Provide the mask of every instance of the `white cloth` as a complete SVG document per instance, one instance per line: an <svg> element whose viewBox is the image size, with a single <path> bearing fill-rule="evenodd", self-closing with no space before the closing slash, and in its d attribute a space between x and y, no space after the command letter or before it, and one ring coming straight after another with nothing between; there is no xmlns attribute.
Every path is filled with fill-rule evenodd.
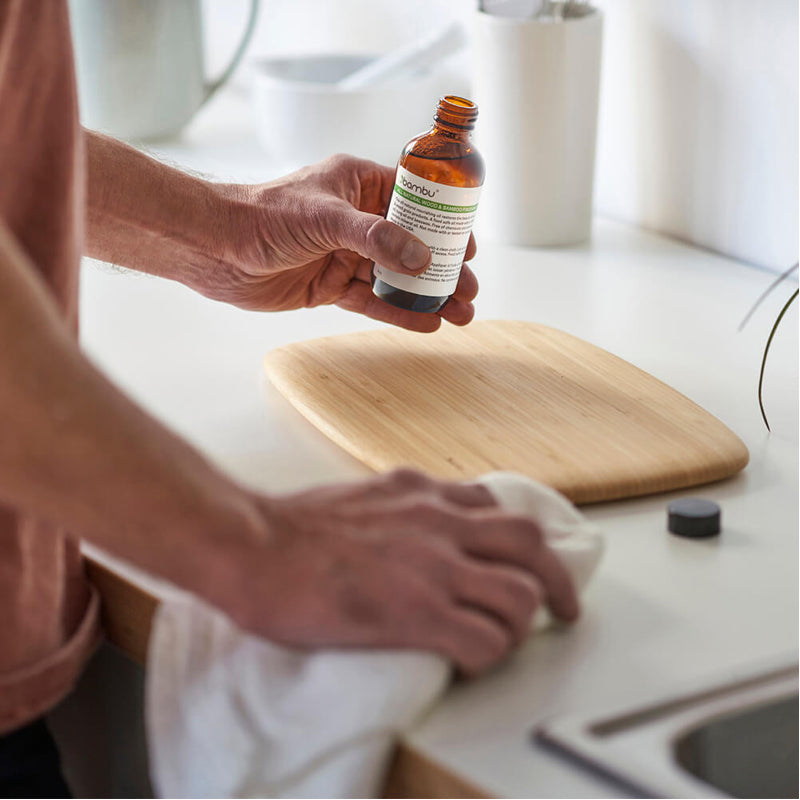
<svg viewBox="0 0 800 800"><path fill-rule="evenodd" d="M156 615L150 639L146 683L146 720L151 775L156 793L162 797L374 797L379 791L396 736L411 726L444 690L450 677L450 665L437 655L415 651L330 650L307 653L290 650L242 632L220 613L189 596L163 603ZM579 589L584 589L604 549L600 535L566 499L551 489L512 473L493 473L481 479L504 509L533 517L541 527L550 546L559 554Z"/></svg>

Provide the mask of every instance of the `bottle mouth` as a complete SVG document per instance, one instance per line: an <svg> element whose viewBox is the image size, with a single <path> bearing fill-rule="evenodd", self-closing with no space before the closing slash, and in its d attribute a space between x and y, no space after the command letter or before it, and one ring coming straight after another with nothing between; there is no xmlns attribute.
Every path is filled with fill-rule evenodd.
<svg viewBox="0 0 800 800"><path fill-rule="evenodd" d="M447 95L442 98L440 102L445 104L449 107L457 109L473 109L477 110L477 106L470 100L454 95Z"/></svg>
<svg viewBox="0 0 800 800"><path fill-rule="evenodd" d="M477 105L470 100L456 95L446 95L439 100L435 120L446 125L468 130L473 128L478 115Z"/></svg>

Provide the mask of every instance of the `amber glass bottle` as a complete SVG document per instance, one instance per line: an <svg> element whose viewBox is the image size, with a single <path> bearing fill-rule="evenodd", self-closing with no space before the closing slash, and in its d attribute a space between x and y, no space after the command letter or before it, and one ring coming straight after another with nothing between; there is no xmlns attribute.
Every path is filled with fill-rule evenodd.
<svg viewBox="0 0 800 800"><path fill-rule="evenodd" d="M424 273L418 276L399 274L376 263L373 267L373 292L384 301L404 309L432 313L442 308L455 291L477 206L478 197L484 177L483 159L470 141L470 132L474 127L478 112L477 106L467 99L450 95L439 100L432 129L408 141L399 159L395 184L386 218L412 232L429 246L432 252L432 263Z"/></svg>

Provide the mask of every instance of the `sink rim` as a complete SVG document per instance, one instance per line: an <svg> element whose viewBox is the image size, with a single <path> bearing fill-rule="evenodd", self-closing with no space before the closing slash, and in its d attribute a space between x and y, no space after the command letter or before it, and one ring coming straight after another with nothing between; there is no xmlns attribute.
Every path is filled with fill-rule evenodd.
<svg viewBox="0 0 800 800"><path fill-rule="evenodd" d="M679 737L712 719L774 700L798 694L798 662L794 655L790 660L785 659L752 667L723 682L717 681L678 687L651 702L628 706L618 705L601 712L555 716L537 725L532 732L536 741L582 765L602 774L641 796L662 797L725 797L729 796L685 770L677 761L673 746Z"/></svg>

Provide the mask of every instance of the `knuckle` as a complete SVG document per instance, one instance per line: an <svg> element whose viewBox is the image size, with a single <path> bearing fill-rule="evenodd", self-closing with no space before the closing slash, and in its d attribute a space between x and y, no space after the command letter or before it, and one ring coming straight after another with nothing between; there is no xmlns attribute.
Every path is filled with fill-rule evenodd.
<svg viewBox="0 0 800 800"><path fill-rule="evenodd" d="M502 541L506 546L517 552L535 552L540 547L544 540L542 532L537 523L527 516L515 514L511 514L500 509L493 510L482 517L476 524L475 535L485 543Z"/></svg>
<svg viewBox="0 0 800 800"><path fill-rule="evenodd" d="M498 664L508 655L514 644L514 636L510 629L492 621L487 617L473 615L468 618L461 617L450 625L447 649L462 672L469 676L475 676L485 672Z"/></svg>
<svg viewBox="0 0 800 800"><path fill-rule="evenodd" d="M531 632L531 626L535 613L539 606L538 604L530 604L517 609L514 614L510 616L509 624L514 632L517 641L521 643Z"/></svg>
<svg viewBox="0 0 800 800"><path fill-rule="evenodd" d="M405 568L412 569L416 576L422 579L430 590L448 596L454 583L457 569L457 556L444 540L416 534L397 538L387 551L388 557L402 562Z"/></svg>
<svg viewBox="0 0 800 800"><path fill-rule="evenodd" d="M410 646L432 648L452 657L449 644L441 634L441 629L445 626L449 611L447 598L432 585L425 586L420 582L416 588L411 588L403 598L394 597L394 604L398 611L398 622L405 634L405 640Z"/></svg>
<svg viewBox="0 0 800 800"><path fill-rule="evenodd" d="M543 534L541 529L537 523L528 517L520 515L513 515L509 520L509 525L512 531L520 538L538 547L543 541Z"/></svg>
<svg viewBox="0 0 800 800"><path fill-rule="evenodd" d="M538 581L515 576L508 581L507 590L513 601L516 607L520 609L523 613L530 613L536 609L543 602L543 590Z"/></svg>
<svg viewBox="0 0 800 800"><path fill-rule="evenodd" d="M368 246L376 250L381 251L389 247L395 234L394 225L381 217L371 223L366 233L366 241Z"/></svg>
<svg viewBox="0 0 800 800"><path fill-rule="evenodd" d="M498 628L492 628L491 634L487 629L486 634L476 642L476 646L467 665L467 672L471 675L479 675L484 673L496 666L507 656L511 649L512 645L511 635L503 632Z"/></svg>
<svg viewBox="0 0 800 800"><path fill-rule="evenodd" d="M496 605L499 599L502 605L508 605L510 601L510 594L507 590L502 580L498 580L496 573L496 567L489 563L460 554L453 560L452 571L452 589L459 599L465 602L483 604L488 601Z"/></svg>
<svg viewBox="0 0 800 800"><path fill-rule="evenodd" d="M528 634L532 616L543 601L543 591L537 579L528 575L519 569L492 565L465 565L464 569L458 571L450 579L450 583L445 588L460 600L482 608L490 609L511 631L515 642L519 642Z"/></svg>
<svg viewBox="0 0 800 800"><path fill-rule="evenodd" d="M438 620L445 620L449 612L450 602L446 594L442 593L438 587L429 587L419 592L419 604L420 612L425 615L425 620L431 624Z"/></svg>
<svg viewBox="0 0 800 800"><path fill-rule="evenodd" d="M439 600L435 592L431 586L426 586L420 581L409 581L404 584L402 596L395 598L412 627L417 627L437 611Z"/></svg>
<svg viewBox="0 0 800 800"><path fill-rule="evenodd" d="M331 167L335 169L350 166L354 160L354 157L346 153L339 152L331 155L326 159L326 163Z"/></svg>
<svg viewBox="0 0 800 800"><path fill-rule="evenodd" d="M407 467L399 467L386 474L388 482L398 487L406 489L411 489L420 488L427 485L429 479L422 473Z"/></svg>
<svg viewBox="0 0 800 800"><path fill-rule="evenodd" d="M448 568L446 556L438 545L439 543L418 533L414 533L398 538L394 544L393 551L394 555L403 559L407 566L412 566L415 570L430 574L434 572L442 575Z"/></svg>
<svg viewBox="0 0 800 800"><path fill-rule="evenodd" d="M539 525L528 517L515 515L507 515L499 521L499 526L503 531L508 546L511 551L516 553L526 561L536 556L544 542L544 537Z"/></svg>
<svg viewBox="0 0 800 800"><path fill-rule="evenodd" d="M441 515L442 509L437 505L435 501L427 497L415 499L410 505L409 512L419 519L425 520L436 519Z"/></svg>
<svg viewBox="0 0 800 800"><path fill-rule="evenodd" d="M488 629L485 644L485 650L489 659L494 663L504 657L510 651L512 644L511 639L507 632L498 627L492 627L490 635Z"/></svg>
<svg viewBox="0 0 800 800"><path fill-rule="evenodd" d="M458 537L464 527L469 524L468 520L465 515L443 503L435 494L416 498L411 504L408 510L410 519L423 526L428 534L434 535L437 541L448 542L451 548L458 546Z"/></svg>
<svg viewBox="0 0 800 800"><path fill-rule="evenodd" d="M461 566L460 561L454 553L446 549L442 543L438 543L430 549L436 554L431 560L435 566L438 586L449 596L455 592L458 585L462 579L461 574Z"/></svg>

